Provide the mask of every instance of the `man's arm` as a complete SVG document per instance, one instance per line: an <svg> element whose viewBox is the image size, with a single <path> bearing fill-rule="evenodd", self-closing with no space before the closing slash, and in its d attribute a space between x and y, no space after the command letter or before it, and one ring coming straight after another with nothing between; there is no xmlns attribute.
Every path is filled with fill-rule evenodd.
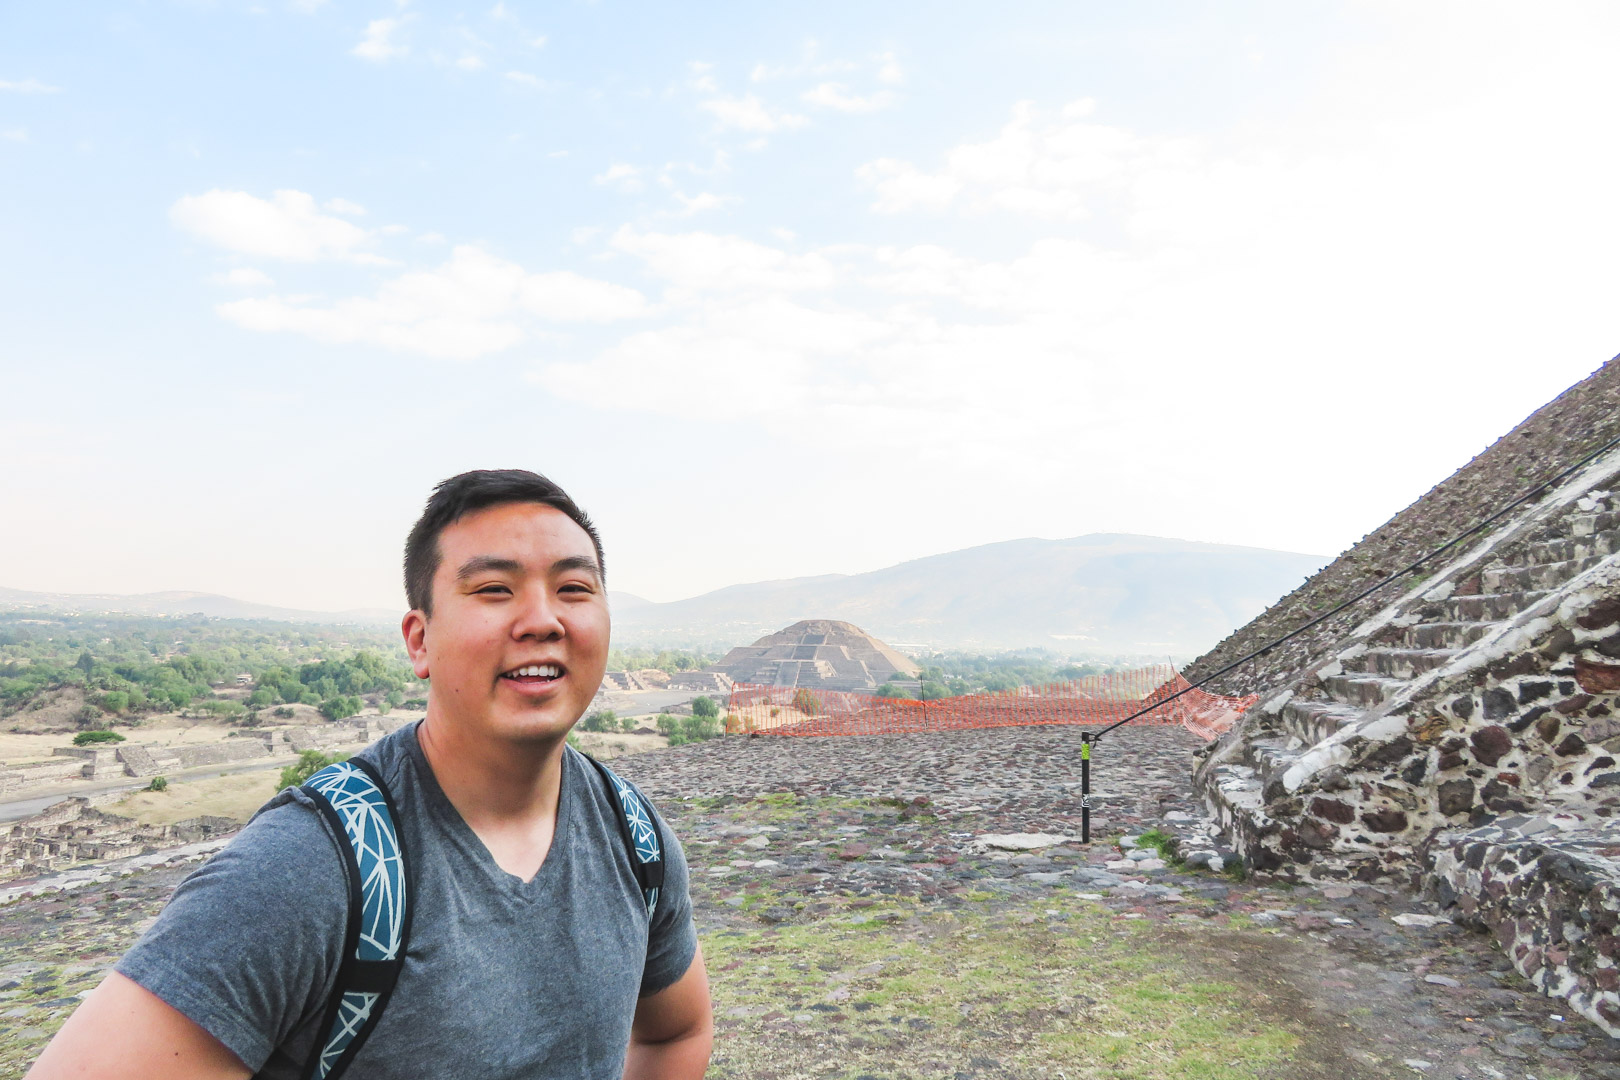
<svg viewBox="0 0 1620 1080"><path fill-rule="evenodd" d="M687 971L673 984L640 1000L635 1013L623 1080L701 1080L709 1062L713 1039L711 1007L705 964L699 946Z"/></svg>
<svg viewBox="0 0 1620 1080"><path fill-rule="evenodd" d="M129 978L113 972L92 992L62 1027L27 1075L26 1080L140 1080L161 1076L167 1080L247 1080L252 1071L223 1045L201 1027Z"/></svg>

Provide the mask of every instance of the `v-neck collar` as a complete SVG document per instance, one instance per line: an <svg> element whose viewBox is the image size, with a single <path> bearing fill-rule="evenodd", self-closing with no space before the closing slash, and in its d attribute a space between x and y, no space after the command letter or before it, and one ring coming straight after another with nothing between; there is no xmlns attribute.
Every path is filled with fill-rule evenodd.
<svg viewBox="0 0 1620 1080"><path fill-rule="evenodd" d="M565 746L559 765L559 792L556 820L550 845L543 861L533 876L525 881L501 867L482 839L470 826L443 790L420 745L417 729L423 721L418 721L410 730L407 742L408 758L420 777L423 798L432 808L430 828L442 830L452 846L461 848L493 884L505 895L528 902L537 899L547 890L549 883L564 872L556 865L563 860L566 849L563 839L575 827L570 778L569 748Z"/></svg>

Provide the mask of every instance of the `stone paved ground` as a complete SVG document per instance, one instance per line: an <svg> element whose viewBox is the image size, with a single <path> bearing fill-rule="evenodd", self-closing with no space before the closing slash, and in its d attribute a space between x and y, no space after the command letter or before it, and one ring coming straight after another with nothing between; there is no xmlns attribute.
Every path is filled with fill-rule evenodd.
<svg viewBox="0 0 1620 1080"><path fill-rule="evenodd" d="M982 836L1021 833L1079 836L1078 731L1029 728L927 735L822 739L734 738L622 758L614 766L647 788L683 840L693 869L695 909L718 1005L714 1077L910 1077L1375 1078L1395 1076L1620 1080L1620 1047L1513 976L1488 939L1432 919L1415 899L1375 887L1283 888L1162 865L1108 843L1150 829L1196 831L1199 819L1186 779L1193 738L1174 728L1117 731L1096 754L1092 846L1054 839L1027 853L986 846ZM53 1030L148 921L190 866L177 864L0 906L0 1077L19 1076Z"/></svg>

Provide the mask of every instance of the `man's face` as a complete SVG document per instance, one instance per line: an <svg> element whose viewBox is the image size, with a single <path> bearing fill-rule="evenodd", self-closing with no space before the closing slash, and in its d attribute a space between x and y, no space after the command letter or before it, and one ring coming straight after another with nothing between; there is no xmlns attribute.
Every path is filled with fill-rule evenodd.
<svg viewBox="0 0 1620 1080"><path fill-rule="evenodd" d="M606 663L610 626L607 601L592 542L586 532L560 511L542 504L516 502L467 514L439 535L440 562L432 584L433 615L425 619L418 610L406 616L404 630L417 676L432 679L430 698L436 713L458 731L520 741L560 739L582 715L600 685Z"/></svg>

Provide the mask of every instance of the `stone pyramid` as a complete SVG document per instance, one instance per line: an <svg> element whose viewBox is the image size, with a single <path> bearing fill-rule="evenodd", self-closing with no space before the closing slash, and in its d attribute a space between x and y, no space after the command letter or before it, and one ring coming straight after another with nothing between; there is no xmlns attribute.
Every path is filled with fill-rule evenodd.
<svg viewBox="0 0 1620 1080"><path fill-rule="evenodd" d="M831 620L802 620L776 633L761 638L749 646L735 648L708 670L725 674L735 682L832 690L872 690L895 675L913 679L920 671L917 664L851 623Z"/></svg>

